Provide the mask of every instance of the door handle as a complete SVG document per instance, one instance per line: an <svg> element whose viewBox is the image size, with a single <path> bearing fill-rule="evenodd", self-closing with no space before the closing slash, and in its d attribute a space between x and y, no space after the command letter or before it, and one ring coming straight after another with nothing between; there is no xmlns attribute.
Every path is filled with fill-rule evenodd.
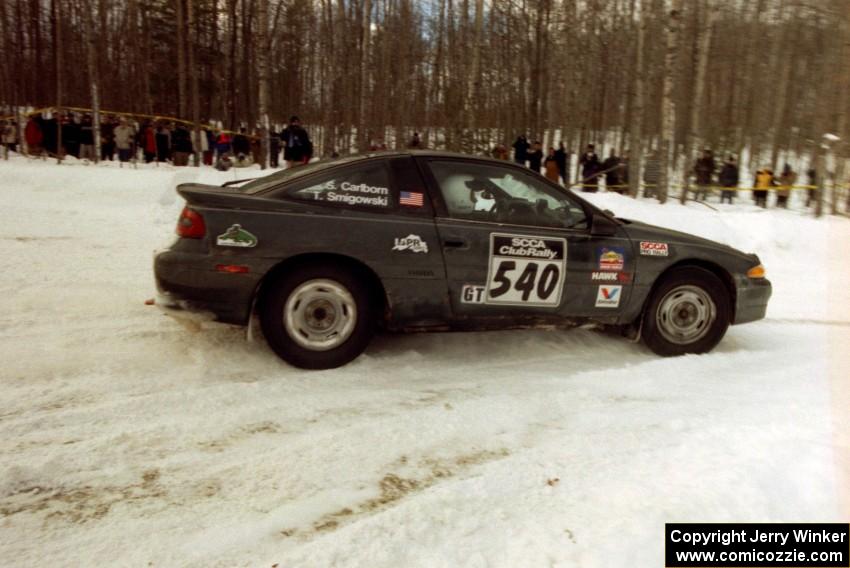
<svg viewBox="0 0 850 568"><path fill-rule="evenodd" d="M459 238L446 238L443 242L445 248L450 249L459 249L468 248L468 244L466 240Z"/></svg>

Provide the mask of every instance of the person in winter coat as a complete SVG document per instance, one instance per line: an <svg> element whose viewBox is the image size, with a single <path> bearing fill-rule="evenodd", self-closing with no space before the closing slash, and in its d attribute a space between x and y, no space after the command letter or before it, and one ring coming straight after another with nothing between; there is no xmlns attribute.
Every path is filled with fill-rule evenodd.
<svg viewBox="0 0 850 568"><path fill-rule="evenodd" d="M558 167L559 174L560 178L565 185L568 183L569 177L569 160L570 154L566 151L565 146L562 140L554 154L555 161Z"/></svg>
<svg viewBox="0 0 850 568"><path fill-rule="evenodd" d="M29 118L25 127L24 136L27 146L28 154L37 156L42 154L43 135L41 122L43 117L39 114L38 114Z"/></svg>
<svg viewBox="0 0 850 568"><path fill-rule="evenodd" d="M85 114L80 125L80 135L79 139L80 143L80 158L93 161L95 158L94 139L94 127L91 115Z"/></svg>
<svg viewBox="0 0 850 568"><path fill-rule="evenodd" d="M696 200L699 201L705 200L709 191L716 166L713 154L711 150L705 149L701 158L698 159L694 167L697 188L696 193Z"/></svg>
<svg viewBox="0 0 850 568"><path fill-rule="evenodd" d="M80 142L81 130L80 125L76 120L75 116L68 112L62 119L62 131L61 138L66 154L78 159L80 158Z"/></svg>
<svg viewBox="0 0 850 568"><path fill-rule="evenodd" d="M616 154L616 150L612 147L610 150L609 157L604 160L601 165L601 168L605 176L606 190L619 193L623 193L621 185L620 174L620 158Z"/></svg>
<svg viewBox="0 0 850 568"><path fill-rule="evenodd" d="M545 168L545 177L547 178L555 183L559 183L560 177L560 170L557 161L555 147L550 147L544 164Z"/></svg>
<svg viewBox="0 0 850 568"><path fill-rule="evenodd" d="M528 153L530 146L525 135L520 135L513 144L514 152L514 162L525 166L528 159Z"/></svg>
<svg viewBox="0 0 850 568"><path fill-rule="evenodd" d="M787 208L788 201L792 186L794 186L797 180L797 173L793 171L790 164L785 163L781 175L780 173L779 184L780 188L777 191L777 207Z"/></svg>
<svg viewBox="0 0 850 568"><path fill-rule="evenodd" d="M805 206L808 208L812 203L816 201L817 183L817 171L813 168L807 169L807 185L809 186L807 190L807 198Z"/></svg>
<svg viewBox="0 0 850 568"><path fill-rule="evenodd" d="M539 141L535 141L527 155L528 165L529 169L539 174L540 172L543 159L542 145Z"/></svg>
<svg viewBox="0 0 850 568"><path fill-rule="evenodd" d="M739 181L739 173L734 156L729 155L722 168L719 175L719 182L722 187L733 188L737 188ZM727 200L730 205L732 205L735 191L731 190L722 190L720 202L722 203Z"/></svg>
<svg viewBox="0 0 850 568"><path fill-rule="evenodd" d="M269 149L270 167L275 168L279 167L280 149L280 135L272 129L269 133Z"/></svg>
<svg viewBox="0 0 850 568"><path fill-rule="evenodd" d="M421 149L422 145L419 133L415 131L412 137L408 144L408 149Z"/></svg>
<svg viewBox="0 0 850 568"><path fill-rule="evenodd" d="M141 144L143 151L145 163L150 163L154 161L157 155L156 132L153 124L147 122L143 128Z"/></svg>
<svg viewBox="0 0 850 568"><path fill-rule="evenodd" d="M122 117L119 122L119 126L115 130L115 143L118 150L119 158L120 162L128 162L131 158L135 132L132 126L129 125L127 119Z"/></svg>
<svg viewBox="0 0 850 568"><path fill-rule="evenodd" d="M257 164L262 164L263 160L262 143L262 138L261 133L255 129L250 140L250 145L253 162Z"/></svg>
<svg viewBox="0 0 850 568"><path fill-rule="evenodd" d="M601 166L593 144L588 144L585 152L581 157L579 161L582 178L580 182L582 191L595 193L598 189L598 176L601 170Z"/></svg>
<svg viewBox="0 0 850 568"><path fill-rule="evenodd" d="M9 120L8 122L4 121L0 122L0 133L5 155L8 156L8 152L17 152L17 126L14 120Z"/></svg>
<svg viewBox="0 0 850 568"><path fill-rule="evenodd" d="M629 177L629 152L627 149L620 158L619 167L618 167L620 182L621 187L622 185L622 193L628 193Z"/></svg>
<svg viewBox="0 0 850 568"><path fill-rule="evenodd" d="M57 115L53 114L48 118L41 120L41 127L43 138L43 148L50 155L55 156L59 154L59 125Z"/></svg>
<svg viewBox="0 0 850 568"><path fill-rule="evenodd" d="M754 190L753 193L756 203L756 205L765 208L767 207L767 200L768 190L775 186L775 182L772 170L768 168L756 171Z"/></svg>
<svg viewBox="0 0 850 568"><path fill-rule="evenodd" d="M158 162L166 162L171 158L170 154L171 142L170 143L171 135L170 128L166 125L161 124L157 126L155 135L157 159Z"/></svg>
<svg viewBox="0 0 850 568"><path fill-rule="evenodd" d="M504 144L499 143L495 145L491 151L491 155L494 159L501 160L509 160L509 152L507 148Z"/></svg>
<svg viewBox="0 0 850 568"><path fill-rule="evenodd" d="M251 144L244 127L239 129L239 133L234 136L232 140L232 150L234 155L237 156L241 154L247 156L251 151Z"/></svg>
<svg viewBox="0 0 850 568"><path fill-rule="evenodd" d="M292 116L288 125L281 133L280 138L284 148L284 160L288 163L288 167L293 167L308 163L312 155L313 148L308 133L302 126L300 120L297 116Z"/></svg>
<svg viewBox="0 0 850 568"><path fill-rule="evenodd" d="M658 197L658 184L660 183L661 171L660 159L657 151L651 151L646 157L644 166L643 181L645 185L644 192L644 197Z"/></svg>
<svg viewBox="0 0 850 568"><path fill-rule="evenodd" d="M190 133L184 124L178 123L176 127L172 132L171 139L171 153L174 166L188 166L188 156L193 152L193 148Z"/></svg>
<svg viewBox="0 0 850 568"><path fill-rule="evenodd" d="M216 138L216 152L218 157L225 155L230 155L232 148L232 139L228 133L224 132L219 132Z"/></svg>
<svg viewBox="0 0 850 568"><path fill-rule="evenodd" d="M114 159L115 147L115 123L113 117L106 117L100 126L101 136L101 145L100 152L101 160L107 160L111 161Z"/></svg>

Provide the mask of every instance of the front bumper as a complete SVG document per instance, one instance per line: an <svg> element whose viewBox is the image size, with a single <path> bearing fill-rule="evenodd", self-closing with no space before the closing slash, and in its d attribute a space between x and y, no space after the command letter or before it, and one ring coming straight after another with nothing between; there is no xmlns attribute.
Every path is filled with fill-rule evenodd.
<svg viewBox="0 0 850 568"><path fill-rule="evenodd" d="M769 280L765 279L752 279L743 277L736 282L736 308L732 324L740 324L755 321L764 318L766 314L768 302L772 294L772 286Z"/></svg>
<svg viewBox="0 0 850 568"><path fill-rule="evenodd" d="M154 260L154 270L158 295L155 304L171 315L184 316L192 315L192 319L211 320L240 325L246 325L249 318L253 293L260 278L259 274L251 273L243 274L225 273L216 271L214 261L207 256L170 250L165 250L156 254Z"/></svg>

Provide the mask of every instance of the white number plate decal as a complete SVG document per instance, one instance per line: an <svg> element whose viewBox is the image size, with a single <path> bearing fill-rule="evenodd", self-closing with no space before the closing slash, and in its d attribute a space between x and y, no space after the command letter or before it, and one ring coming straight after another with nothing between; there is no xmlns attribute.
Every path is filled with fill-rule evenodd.
<svg viewBox="0 0 850 568"><path fill-rule="evenodd" d="M565 239L522 235L492 233L490 239L490 259L485 300L487 304L558 307L560 303L566 271L567 244Z"/></svg>

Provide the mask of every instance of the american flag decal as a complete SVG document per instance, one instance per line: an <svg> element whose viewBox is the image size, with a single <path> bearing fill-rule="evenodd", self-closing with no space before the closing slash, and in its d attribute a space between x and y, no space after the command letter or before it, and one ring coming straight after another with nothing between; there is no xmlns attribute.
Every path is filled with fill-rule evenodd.
<svg viewBox="0 0 850 568"><path fill-rule="evenodd" d="M413 206L418 207L422 207L424 203L423 198L423 193L419 192L413 192L401 191L400 196L399 203L402 205Z"/></svg>

